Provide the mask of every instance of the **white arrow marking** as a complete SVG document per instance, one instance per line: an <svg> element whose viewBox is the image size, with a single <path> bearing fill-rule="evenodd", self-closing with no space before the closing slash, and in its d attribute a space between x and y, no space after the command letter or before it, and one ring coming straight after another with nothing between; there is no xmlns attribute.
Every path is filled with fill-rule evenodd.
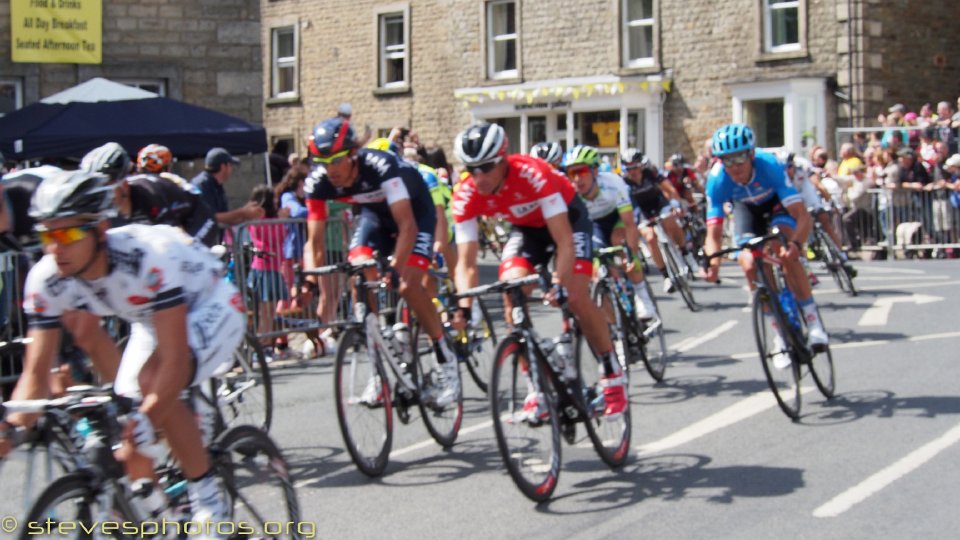
<svg viewBox="0 0 960 540"><path fill-rule="evenodd" d="M910 296L900 297L890 297L877 299L872 306L865 311L858 322L858 326L882 326L886 325L894 303L901 302L910 302L918 305L941 301L945 298L936 296L918 294L914 294Z"/></svg>

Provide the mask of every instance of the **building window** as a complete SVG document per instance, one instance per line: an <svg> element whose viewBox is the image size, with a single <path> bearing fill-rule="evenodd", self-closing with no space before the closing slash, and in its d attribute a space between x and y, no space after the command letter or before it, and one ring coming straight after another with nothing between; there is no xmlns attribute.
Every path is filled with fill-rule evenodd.
<svg viewBox="0 0 960 540"><path fill-rule="evenodd" d="M763 22L764 52L777 52L796 51L801 49L800 30L801 0L763 0Z"/></svg>
<svg viewBox="0 0 960 540"><path fill-rule="evenodd" d="M293 25L271 29L271 89L270 94L272 98L288 98L297 96L298 57L297 59L298 45L297 25Z"/></svg>
<svg viewBox="0 0 960 540"><path fill-rule="evenodd" d="M619 146L620 122L621 117L619 111L578 112L574 114L574 144L584 144L608 150L615 151Z"/></svg>
<svg viewBox="0 0 960 540"><path fill-rule="evenodd" d="M755 133L757 146L763 148L779 148L785 146L784 117L784 99L771 99L765 100L743 101L743 118L745 123L751 126Z"/></svg>
<svg viewBox="0 0 960 540"><path fill-rule="evenodd" d="M408 86L407 75L407 59L406 18L403 13L379 14L379 79L378 86L388 88Z"/></svg>
<svg viewBox="0 0 960 540"><path fill-rule="evenodd" d="M624 67L649 67L655 65L654 50L654 28L655 24L654 7L654 0L622 0L622 47L623 63Z"/></svg>
<svg viewBox="0 0 960 540"><path fill-rule="evenodd" d="M488 78L494 79L517 78L519 73L517 64L518 52L518 42L516 1L494 1L487 4L486 24L487 28L487 54Z"/></svg>
<svg viewBox="0 0 960 540"><path fill-rule="evenodd" d="M162 79L158 79L154 80L150 79L117 79L117 82L136 88L157 94L162 97L166 97L166 81Z"/></svg>
<svg viewBox="0 0 960 540"><path fill-rule="evenodd" d="M22 81L14 79L0 79L0 116L15 111L23 106L23 96Z"/></svg>

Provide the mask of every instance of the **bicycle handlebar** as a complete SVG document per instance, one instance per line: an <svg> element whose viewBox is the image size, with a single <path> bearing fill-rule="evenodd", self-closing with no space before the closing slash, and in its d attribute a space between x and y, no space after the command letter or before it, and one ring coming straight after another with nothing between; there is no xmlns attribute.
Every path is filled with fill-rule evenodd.
<svg viewBox="0 0 960 540"><path fill-rule="evenodd" d="M542 284L542 278L538 275L531 275L525 277L509 280L499 281L486 285L475 287L456 294L454 297L458 299L462 298L473 297L489 294L500 293L513 289L529 285Z"/></svg>

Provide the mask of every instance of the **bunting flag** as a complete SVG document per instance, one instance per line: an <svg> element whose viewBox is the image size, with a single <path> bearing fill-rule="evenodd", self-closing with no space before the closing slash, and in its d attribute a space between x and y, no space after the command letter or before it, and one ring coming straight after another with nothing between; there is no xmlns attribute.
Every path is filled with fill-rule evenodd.
<svg viewBox="0 0 960 540"><path fill-rule="evenodd" d="M573 85L566 84L543 86L523 89L519 88L507 90L458 90L454 92L454 98L461 100L466 104L480 104L488 102L522 102L528 104L539 98L562 98L569 97L575 100L595 95L613 95L640 92L646 93L671 92L672 88L672 80L653 81L647 81L599 83L592 83Z"/></svg>

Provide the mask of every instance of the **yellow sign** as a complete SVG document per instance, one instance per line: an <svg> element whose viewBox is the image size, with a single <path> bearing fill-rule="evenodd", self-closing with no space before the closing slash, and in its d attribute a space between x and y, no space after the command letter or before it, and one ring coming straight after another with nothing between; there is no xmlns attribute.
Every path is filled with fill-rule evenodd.
<svg viewBox="0 0 960 540"><path fill-rule="evenodd" d="M11 0L11 45L13 62L49 63L101 64L102 60L102 0Z"/></svg>

